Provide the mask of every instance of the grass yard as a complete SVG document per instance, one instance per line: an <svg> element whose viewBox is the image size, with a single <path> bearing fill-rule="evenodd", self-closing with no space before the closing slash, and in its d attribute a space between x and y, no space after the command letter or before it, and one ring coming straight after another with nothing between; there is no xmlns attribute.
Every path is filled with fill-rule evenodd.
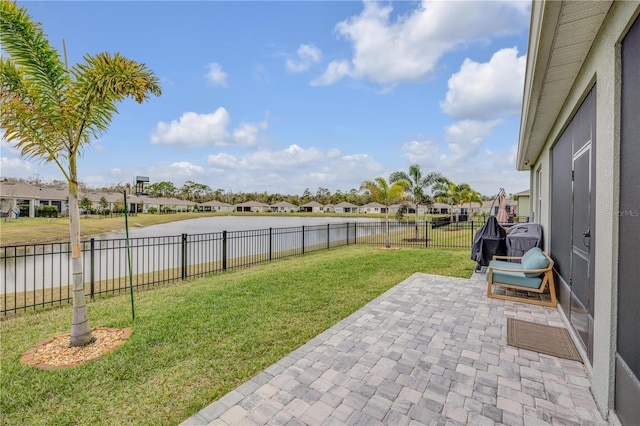
<svg viewBox="0 0 640 426"><path fill-rule="evenodd" d="M1 323L0 362L0 424L68 424L85 425L108 424L178 424L264 369L415 272L421 272L469 278L475 265L469 258L469 250L419 249L382 250L366 246L350 246L286 259L255 267L216 274L205 278L140 292L135 295L136 321L131 323L129 296L116 296L89 303L88 310L92 326L133 327L133 335L116 351L101 358L71 369L44 371L21 365L18 360L25 351L43 339L70 332L71 306L21 316Z"/></svg>
<svg viewBox="0 0 640 426"><path fill-rule="evenodd" d="M0 245L5 246L11 245L32 244L51 242L65 242L70 240L68 217L50 218L23 218L0 221ZM82 216L80 221L81 233L81 238L122 231L125 227L124 216L103 218L98 215L92 216ZM175 214L140 214L129 217L129 228L159 224L182 220L211 216L213 213L177 213Z"/></svg>

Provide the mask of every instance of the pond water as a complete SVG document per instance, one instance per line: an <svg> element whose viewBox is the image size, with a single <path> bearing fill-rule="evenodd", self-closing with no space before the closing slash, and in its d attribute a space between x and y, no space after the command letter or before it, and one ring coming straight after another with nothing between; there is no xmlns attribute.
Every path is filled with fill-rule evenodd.
<svg viewBox="0 0 640 426"><path fill-rule="evenodd" d="M222 257L222 231L237 232L227 243L226 254L240 258L262 254L270 249L276 240L277 249L283 251L292 250L299 246L301 237L304 245L309 246L347 238L347 231L332 231L330 236L325 229L318 229L302 234L300 228L332 224L338 227L348 223L380 222L379 218L370 218L274 216L248 216L219 216L191 219L144 227L134 227L129 230L133 259L132 270L134 274L173 269L179 267L185 254L181 249L183 243L182 234L187 234L191 252L211 251L207 256L207 262L221 261ZM17 293L62 287L71 282L70 258L68 243L53 243L14 251L13 255L8 253L0 265L0 294ZM114 280L127 275L127 265L125 231L95 237L95 251L90 251L90 238L83 238L83 267L85 271L85 279L89 279L87 272L93 270L96 282ZM273 238L269 229L284 231L274 231ZM294 228L290 233L286 228Z"/></svg>
<svg viewBox="0 0 640 426"><path fill-rule="evenodd" d="M170 236L184 234L198 234L228 231L255 230L274 228L281 228L342 223L367 222L380 222L380 218L342 217L330 217L270 216L214 216L173 222L145 227L129 227L129 237L149 237ZM95 238L105 239L125 238L125 231L116 233L109 234Z"/></svg>

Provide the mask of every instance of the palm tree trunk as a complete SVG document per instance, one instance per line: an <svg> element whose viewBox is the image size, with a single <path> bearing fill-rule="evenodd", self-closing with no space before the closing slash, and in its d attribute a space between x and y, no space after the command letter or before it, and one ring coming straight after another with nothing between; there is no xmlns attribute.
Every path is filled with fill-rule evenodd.
<svg viewBox="0 0 640 426"><path fill-rule="evenodd" d="M92 342L92 335L89 326L85 297L83 273L83 267L80 236L80 219L78 201L77 169L75 156L71 156L69 160L69 210L70 236L72 256L71 264L73 289L72 324L70 342L71 346L83 346Z"/></svg>
<svg viewBox="0 0 640 426"><path fill-rule="evenodd" d="M389 208L387 205L385 210L386 216L386 239L385 246L386 248L390 248L390 237L389 218Z"/></svg>

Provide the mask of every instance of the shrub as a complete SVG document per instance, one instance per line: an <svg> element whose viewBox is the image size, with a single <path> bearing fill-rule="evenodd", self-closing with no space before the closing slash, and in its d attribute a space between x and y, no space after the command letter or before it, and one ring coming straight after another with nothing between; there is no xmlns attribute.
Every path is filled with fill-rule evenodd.
<svg viewBox="0 0 640 426"><path fill-rule="evenodd" d="M157 213L158 211L159 210L155 207L152 207L148 208L147 212L153 214Z"/></svg>
<svg viewBox="0 0 640 426"><path fill-rule="evenodd" d="M39 206L36 210L36 217L58 217L58 210L56 206L42 205L44 206Z"/></svg>

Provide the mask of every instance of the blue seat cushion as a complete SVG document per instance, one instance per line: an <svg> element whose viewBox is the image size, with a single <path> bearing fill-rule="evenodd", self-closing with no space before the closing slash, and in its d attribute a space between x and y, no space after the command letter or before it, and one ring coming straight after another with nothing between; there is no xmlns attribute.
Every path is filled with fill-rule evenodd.
<svg viewBox="0 0 640 426"><path fill-rule="evenodd" d="M489 266L496 268L508 269L517 270L521 270L523 269L521 264L516 262L512 262L499 260L491 260Z"/></svg>
<svg viewBox="0 0 640 426"><path fill-rule="evenodd" d="M509 284L516 286L537 289L541 287L542 279L539 275L534 277L527 277L525 273L519 272L509 272L505 271L493 270L493 281L498 283ZM493 261L492 261L489 266L487 270L487 280L488 278L488 272L492 265Z"/></svg>
<svg viewBox="0 0 640 426"><path fill-rule="evenodd" d="M521 260L521 269L525 270L544 269L549 266L549 261L540 248L534 247L527 251L523 256ZM525 273L526 276L530 278L538 277L541 273Z"/></svg>

